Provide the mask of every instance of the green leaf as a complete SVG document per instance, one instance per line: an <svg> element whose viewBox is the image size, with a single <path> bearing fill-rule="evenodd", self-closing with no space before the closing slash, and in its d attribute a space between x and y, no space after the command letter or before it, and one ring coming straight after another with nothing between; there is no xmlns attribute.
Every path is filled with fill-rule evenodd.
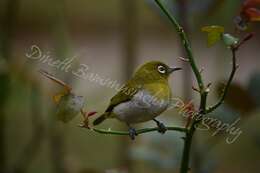
<svg viewBox="0 0 260 173"><path fill-rule="evenodd" d="M239 41L239 39L231 35L231 34L226 33L222 35L222 38L226 46L231 47L231 46L235 46Z"/></svg>
<svg viewBox="0 0 260 173"><path fill-rule="evenodd" d="M224 32L224 27L215 25L211 25L213 26L206 26L201 28L202 32L206 32L208 33L207 42L208 46L210 47L212 46L221 39L222 32L223 34Z"/></svg>

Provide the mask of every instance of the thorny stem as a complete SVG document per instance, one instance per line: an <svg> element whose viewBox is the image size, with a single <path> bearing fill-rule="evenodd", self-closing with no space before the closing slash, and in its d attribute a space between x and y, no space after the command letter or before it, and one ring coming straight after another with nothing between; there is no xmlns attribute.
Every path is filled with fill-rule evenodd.
<svg viewBox="0 0 260 173"><path fill-rule="evenodd" d="M232 70L231 72L228 80L223 91L219 101L214 105L208 108L207 107L206 113L210 113L219 107L224 101L226 96L231 83L234 77L235 73L238 68L238 66L236 62L236 53L239 48L247 41L251 39L253 37L254 33L249 33L236 45L230 48L232 52Z"/></svg>
<svg viewBox="0 0 260 173"><path fill-rule="evenodd" d="M160 1L161 0L155 0L156 3L172 23L179 35L182 41L184 47L187 54L187 58L189 59L189 62L194 73L199 87L199 92L201 96L200 109L203 112L205 112L206 103L207 93L205 90L204 84L202 78L200 71L195 62L192 52L190 43L183 29L176 20L168 11ZM189 163L190 151L192 140L193 135L195 131L195 126L196 122L194 120L191 126L191 127L191 128L186 131L186 135L184 138L184 146L182 159L181 164L180 172L183 173L187 173L189 170Z"/></svg>
<svg viewBox="0 0 260 173"><path fill-rule="evenodd" d="M231 48L232 52L232 70L230 74L229 78L222 93L219 101L214 105L210 107L206 110L206 113L210 113L219 107L224 101L226 96L231 83L234 77L236 71L238 67L238 65L236 63L236 50L235 48Z"/></svg>
<svg viewBox="0 0 260 173"><path fill-rule="evenodd" d="M161 0L155 0L156 3L168 18L175 28L181 39L189 60L189 62L197 80L198 85L201 92L204 88L204 84L201 75L197 66L194 60L191 48L191 45L186 34L184 30L177 21L169 12L160 1Z"/></svg>
<svg viewBox="0 0 260 173"><path fill-rule="evenodd" d="M95 128L91 127L80 126L80 127L85 128L87 128L95 132L102 134L120 135L129 135L129 132L127 131L118 131L107 129L109 130ZM157 131L160 129L157 127L155 128L148 128L140 129L136 130L136 131L138 135L141 134L147 133L155 131ZM178 127L166 127L168 131L173 131L186 132L187 130L186 128Z"/></svg>

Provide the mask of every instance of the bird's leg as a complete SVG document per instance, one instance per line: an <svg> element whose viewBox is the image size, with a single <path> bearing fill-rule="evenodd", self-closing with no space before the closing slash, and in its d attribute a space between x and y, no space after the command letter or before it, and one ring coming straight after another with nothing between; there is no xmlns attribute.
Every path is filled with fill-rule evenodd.
<svg viewBox="0 0 260 173"><path fill-rule="evenodd" d="M130 124L127 123L127 125L129 129L129 135L132 140L133 140L136 138L134 137L138 135L135 129L136 128L131 127Z"/></svg>
<svg viewBox="0 0 260 173"><path fill-rule="evenodd" d="M167 130L166 126L162 123L159 121L155 119L152 120L155 121L159 129L158 128L158 132L164 134Z"/></svg>

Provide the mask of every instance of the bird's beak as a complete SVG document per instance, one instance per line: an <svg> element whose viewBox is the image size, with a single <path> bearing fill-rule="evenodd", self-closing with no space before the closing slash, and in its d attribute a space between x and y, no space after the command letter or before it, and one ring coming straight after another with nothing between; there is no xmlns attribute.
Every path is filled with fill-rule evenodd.
<svg viewBox="0 0 260 173"><path fill-rule="evenodd" d="M182 70L182 68L178 67L174 67L172 68L168 68L168 72L169 74L175 71Z"/></svg>

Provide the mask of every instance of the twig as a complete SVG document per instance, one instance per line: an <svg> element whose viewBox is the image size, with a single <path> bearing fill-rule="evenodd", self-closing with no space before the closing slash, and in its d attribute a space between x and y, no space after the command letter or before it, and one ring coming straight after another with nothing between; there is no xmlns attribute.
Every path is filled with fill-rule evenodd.
<svg viewBox="0 0 260 173"><path fill-rule="evenodd" d="M246 42L251 39L254 35L254 33L252 32L247 34L244 36L245 37L241 39L237 45L235 45L234 49L237 50Z"/></svg>
<svg viewBox="0 0 260 173"><path fill-rule="evenodd" d="M181 39L186 52L192 69L194 73L197 80L198 85L201 91L204 89L204 84L201 75L195 62L193 56L192 51L189 40L188 39L184 30L179 24L177 21L169 12L160 1L161 0L155 0L156 3L168 18L175 28L179 35Z"/></svg>
<svg viewBox="0 0 260 173"><path fill-rule="evenodd" d="M127 131L119 131L107 129L108 130L102 129L100 129L91 127L79 126L83 128L87 128L95 132L102 134L120 135L129 135L129 132ZM155 131L157 131L160 129L157 127L153 128L148 128L140 129L136 130L136 131L138 135L141 134L147 133ZM172 127L166 127L168 131L174 131L183 132L187 132L187 129L182 127L174 127L170 126Z"/></svg>
<svg viewBox="0 0 260 173"><path fill-rule="evenodd" d="M250 33L246 35L245 36L236 46L231 47L232 57L232 70L229 77L227 84L225 84L225 86L220 98L218 102L214 105L208 108L207 107L206 113L209 113L213 111L219 107L224 101L226 96L231 83L234 77L235 73L238 68L238 66L236 62L236 53L241 46L247 41L251 39L253 37L254 33Z"/></svg>
<svg viewBox="0 0 260 173"><path fill-rule="evenodd" d="M231 51L232 49L232 70L229 77L227 84L226 84L224 89L222 93L219 101L214 105L208 108L207 107L206 113L209 113L215 110L216 109L223 103L226 96L231 83L234 77L235 73L237 69L236 58L236 49L232 48Z"/></svg>
<svg viewBox="0 0 260 173"><path fill-rule="evenodd" d="M129 135L129 131L123 131L111 130L110 128L106 130L104 129L95 128L95 127L89 125L89 117L97 113L95 112L90 112L88 113L82 109L80 111L83 117L83 121L82 124L79 125L79 127L88 129L95 132L103 134L120 135ZM145 128L136 130L137 134L141 134L156 131L157 131L160 129L157 127L153 128ZM186 132L187 130L186 128L180 127L174 127L170 126L172 127L166 127L167 130L172 131Z"/></svg>

